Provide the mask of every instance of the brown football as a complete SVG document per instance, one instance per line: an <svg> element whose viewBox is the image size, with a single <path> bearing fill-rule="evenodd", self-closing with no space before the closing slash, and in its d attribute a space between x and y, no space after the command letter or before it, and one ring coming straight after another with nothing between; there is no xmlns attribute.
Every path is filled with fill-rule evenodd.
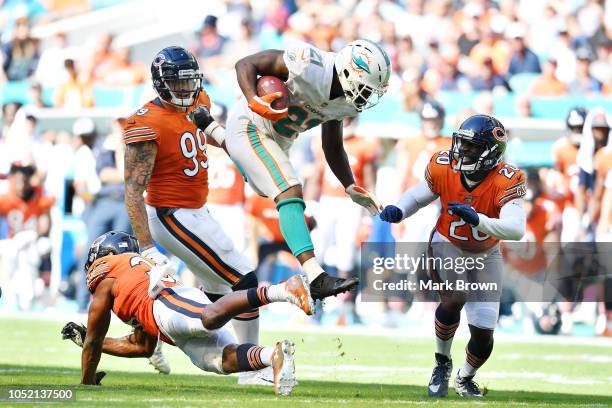
<svg viewBox="0 0 612 408"><path fill-rule="evenodd" d="M289 101L289 91L286 85L283 81L276 77L272 76L263 76L258 79L257 84L256 90L259 97L276 92L281 92L282 96L271 103L272 108L279 110L287 108Z"/></svg>

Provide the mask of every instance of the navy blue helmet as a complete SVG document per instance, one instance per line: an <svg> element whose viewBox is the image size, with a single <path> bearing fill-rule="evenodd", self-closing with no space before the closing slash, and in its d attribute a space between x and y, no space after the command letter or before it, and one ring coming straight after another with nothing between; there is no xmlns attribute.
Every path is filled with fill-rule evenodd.
<svg viewBox="0 0 612 408"><path fill-rule="evenodd" d="M139 245L137 239L133 236L125 232L119 231L111 231L102 235L94 240L90 247L85 265L85 272L87 272L91 266L97 259L110 255L115 255L130 252L139 253L140 251Z"/></svg>
<svg viewBox="0 0 612 408"><path fill-rule="evenodd" d="M458 130L453 133L450 154L451 164L455 170L464 172L485 171L490 170L497 166L502 161L508 140L506 130L499 120L491 116L478 114L470 117L462 123Z"/></svg>
<svg viewBox="0 0 612 408"><path fill-rule="evenodd" d="M151 65L151 71L154 88L162 100L175 106L183 108L190 107L196 102L202 86L202 80L203 76L199 69L198 62L192 53L182 47L172 46L163 49L156 55Z"/></svg>

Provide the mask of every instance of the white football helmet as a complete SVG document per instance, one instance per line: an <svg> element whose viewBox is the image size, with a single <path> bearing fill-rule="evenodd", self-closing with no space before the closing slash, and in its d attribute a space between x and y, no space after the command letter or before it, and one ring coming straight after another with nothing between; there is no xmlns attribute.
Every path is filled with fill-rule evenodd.
<svg viewBox="0 0 612 408"><path fill-rule="evenodd" d="M389 58L385 51L377 44L369 40L362 39L351 42L338 52L334 62L337 73L347 101L360 112L377 104L388 88L388 83L391 71L391 66Z"/></svg>

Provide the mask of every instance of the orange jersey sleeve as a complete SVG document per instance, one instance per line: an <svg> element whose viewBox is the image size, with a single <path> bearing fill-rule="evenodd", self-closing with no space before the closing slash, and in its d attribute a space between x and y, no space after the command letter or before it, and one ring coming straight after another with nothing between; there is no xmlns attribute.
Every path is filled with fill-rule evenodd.
<svg viewBox="0 0 612 408"><path fill-rule="evenodd" d="M151 140L155 141L158 148L152 174L146 189L147 194L145 201L148 205L158 208L200 208L205 204L208 193L208 171L207 138L203 131L197 128L189 118L187 112L179 112L168 109L154 101L146 104L126 121L123 141L127 144ZM210 106L210 100L207 94L202 91L194 107L201 105Z"/></svg>
<svg viewBox="0 0 612 408"><path fill-rule="evenodd" d="M425 179L431 191L440 196L445 189L447 175L448 171L453 171L450 168L450 161L449 152L445 150L433 154L425 170Z"/></svg>

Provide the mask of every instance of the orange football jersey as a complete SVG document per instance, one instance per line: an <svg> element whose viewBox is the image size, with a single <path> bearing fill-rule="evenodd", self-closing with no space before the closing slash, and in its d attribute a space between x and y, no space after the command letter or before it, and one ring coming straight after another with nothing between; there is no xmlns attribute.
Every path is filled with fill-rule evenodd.
<svg viewBox="0 0 612 408"><path fill-rule="evenodd" d="M562 185L557 187L557 191L563 195L565 200L564 206L573 206L574 198L573 192L578 186L579 167L576 160L577 159L578 147L571 142L568 138L563 138L554 143L552 150L552 154L556 169L560 172L563 177Z"/></svg>
<svg viewBox="0 0 612 408"><path fill-rule="evenodd" d="M115 279L113 290L114 301L113 306L113 311L123 322L133 325L139 324L145 332L153 336L159 336L159 330L153 315L153 299L148 296L149 273L153 266L153 262L136 253L125 253L117 255L111 255L99 258L92 264L87 272L87 286L93 294L97 286L102 280L111 278ZM176 284L173 278L167 277L166 287L171 287Z"/></svg>
<svg viewBox="0 0 612 408"><path fill-rule="evenodd" d="M430 189L440 197L441 205L441 211L435 228L441 234L463 250L477 253L485 251L498 243L498 239L487 235L468 224L457 215L449 215L448 210L448 202L457 202L470 205L478 212L493 218L499 217L501 207L509 201L524 196L526 192L526 177L522 171L503 162L490 171L483 181L472 189L466 188L461 179L461 173L452 169L448 151L442 151L433 155L425 171L425 177Z"/></svg>
<svg viewBox="0 0 612 408"><path fill-rule="evenodd" d="M201 208L206 201L208 190L208 160L206 152L207 144L206 135L189 120L186 112L175 112L158 105L155 100L146 104L126 120L123 139L126 144L152 140L157 144L158 150L152 174L146 189L147 193L145 202L153 207L182 208ZM198 103L194 106L204 105L210 108L210 99L205 92L201 90Z"/></svg>
<svg viewBox="0 0 612 408"><path fill-rule="evenodd" d="M245 185L244 179L231 159L223 149L213 148L208 155L211 165L209 169L209 187L208 202L214 204L231 205L244 203L245 199L244 189Z"/></svg>
<svg viewBox="0 0 612 408"><path fill-rule="evenodd" d="M48 213L55 202L55 198L49 196L45 196L41 188L36 188L33 198L28 201L23 200L15 194L13 187L7 194L0 197L0 216L6 217L9 229L9 238L22 231L27 230L36 230L38 217L43 214Z"/></svg>

